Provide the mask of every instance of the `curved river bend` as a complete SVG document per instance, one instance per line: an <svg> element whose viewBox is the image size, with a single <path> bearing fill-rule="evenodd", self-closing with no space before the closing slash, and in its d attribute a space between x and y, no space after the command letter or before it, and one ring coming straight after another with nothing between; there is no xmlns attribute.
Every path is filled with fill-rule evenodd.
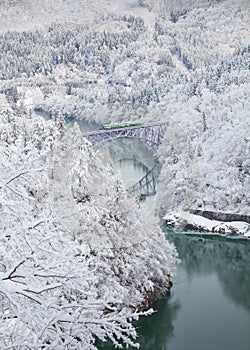
<svg viewBox="0 0 250 350"><path fill-rule="evenodd" d="M182 262L177 268L174 284L170 294L157 301L153 307L157 312L153 315L142 319L135 325L138 327L139 341L142 350L250 350L250 240L245 240L214 236L191 234L178 233L165 227L166 238L175 243ZM140 176L153 166L154 158L148 151L140 149L139 154L133 156L141 161L130 160L116 161L115 164L123 175L126 183L130 185L133 179L139 180L138 175ZM109 149L107 159L118 159L123 153L125 158L131 153L131 149L135 150L142 146L130 145L128 140L117 140L117 145L103 146ZM106 344L98 346L100 350L108 350L115 349L110 345ZM152 209L152 198L147 198L146 203Z"/></svg>
<svg viewBox="0 0 250 350"><path fill-rule="evenodd" d="M182 232L176 232L168 228L164 227L167 239L175 243L182 263L177 268L173 287L170 294L157 301L153 306L157 312L151 316L142 318L136 323L138 329L140 349L145 350L250 350L250 240L230 239L225 237L202 235L189 231L188 236ZM128 186L139 180L154 164L155 160L152 152L143 145L133 140L117 140L106 144L99 150L102 154L103 159L108 162L111 158L115 168L119 169ZM80 121L80 128L85 131L97 129L101 126ZM101 350L113 350L113 346L109 344L103 344L97 347ZM146 203L151 206L152 202L147 198ZM67 122L73 122L70 118Z"/></svg>

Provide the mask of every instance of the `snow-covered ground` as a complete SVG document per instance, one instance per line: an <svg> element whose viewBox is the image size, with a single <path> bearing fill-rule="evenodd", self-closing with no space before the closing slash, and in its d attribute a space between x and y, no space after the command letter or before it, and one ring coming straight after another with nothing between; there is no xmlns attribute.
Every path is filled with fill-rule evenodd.
<svg viewBox="0 0 250 350"><path fill-rule="evenodd" d="M167 2L147 1L93 1L61 0L57 2L50 0L44 2L37 0L36 6L23 1L10 3L6 0L1 3L1 13L7 23L0 21L4 30L0 36L1 91L11 100L27 108L39 107L51 111L58 111L76 118L104 123L141 119L145 121L167 120L170 126L166 131L166 137L158 153L163 165L157 202L162 212L174 212L191 208L247 214L250 208L250 141L249 137L250 121L250 107L249 94L250 86L249 55L250 9L246 1L176 1L170 6ZM20 32L12 31L20 26Z"/></svg>
<svg viewBox="0 0 250 350"><path fill-rule="evenodd" d="M201 216L192 214L188 212L180 212L182 213L170 214L166 214L163 218L168 225L172 225L177 227L179 226L183 227L184 226L193 228L202 231L217 233L230 236L231 235L240 235L244 237L250 238L250 224L242 221L234 221L226 222L214 220L211 220Z"/></svg>

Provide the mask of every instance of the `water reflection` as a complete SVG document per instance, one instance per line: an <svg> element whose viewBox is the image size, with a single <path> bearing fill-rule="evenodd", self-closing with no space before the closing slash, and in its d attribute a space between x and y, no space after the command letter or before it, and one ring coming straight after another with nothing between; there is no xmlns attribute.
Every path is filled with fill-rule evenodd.
<svg viewBox="0 0 250 350"><path fill-rule="evenodd" d="M167 295L157 301L154 305L154 310L159 310L152 315L145 317L141 317L139 321L134 323L134 325L137 329L138 338L137 340L140 344L140 349L145 350L167 350L167 346L169 339L174 336L174 322L177 316L178 311L180 307L180 300L174 300L171 295ZM97 345L99 350L113 350L114 348L110 342L106 343L102 343L98 342ZM129 347L130 350L135 349L130 347Z"/></svg>
<svg viewBox="0 0 250 350"><path fill-rule="evenodd" d="M124 159L120 159L113 163L113 167L118 171L121 173L125 187L128 188L133 185L137 183L149 170L149 169L145 164L134 158L122 158Z"/></svg>
<svg viewBox="0 0 250 350"><path fill-rule="evenodd" d="M163 298L159 300L154 304L154 309L158 311L151 316L142 318L139 322L138 327L138 333L139 337L138 340L141 346L140 348L144 350L150 350L154 349L161 350L166 350L170 338L174 336L174 323L181 305L179 300L176 299L170 295L168 295Z"/></svg>
<svg viewBox="0 0 250 350"><path fill-rule="evenodd" d="M236 305L240 305L249 310L250 310L250 240L232 239L216 236L186 236L182 234L168 234L168 236L176 245L180 256L182 260L182 265L191 279L193 275L201 274L199 275L210 274L215 272L217 275L225 296L229 297Z"/></svg>
<svg viewBox="0 0 250 350"><path fill-rule="evenodd" d="M128 138L122 138L120 139L116 139L109 142L103 143L99 149L99 151L102 155L104 161L112 161L112 163L115 163L122 159L134 159L144 165L150 169L154 166L155 160L154 151L142 143L140 141Z"/></svg>
<svg viewBox="0 0 250 350"><path fill-rule="evenodd" d="M150 169L143 163L135 158L123 158L116 161L115 161L114 165L118 164L119 167L125 167L128 162L133 164L134 169L140 169L145 173L149 171Z"/></svg>
<svg viewBox="0 0 250 350"><path fill-rule="evenodd" d="M113 140L104 144L99 148L103 161L107 163L111 162L116 170L120 172L126 189L135 184L155 165L155 161L154 152L146 146L139 141L127 138Z"/></svg>

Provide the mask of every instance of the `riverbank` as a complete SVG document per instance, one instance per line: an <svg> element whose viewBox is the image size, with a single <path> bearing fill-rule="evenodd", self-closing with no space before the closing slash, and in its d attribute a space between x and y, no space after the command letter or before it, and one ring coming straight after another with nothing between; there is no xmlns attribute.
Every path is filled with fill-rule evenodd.
<svg viewBox="0 0 250 350"><path fill-rule="evenodd" d="M249 350L250 340L248 329L250 318L250 297L249 293L250 283L250 240L236 239L229 239L224 236L194 234L198 231L189 231L190 235L179 234L180 230L171 229L167 227L162 227L168 240L175 244L182 263L177 265L177 269L174 278L174 284L171 292L156 301L152 306L156 312L149 317L142 317L134 324L138 332L138 340L141 349L146 350L158 349L179 350L187 349L198 350L223 349L232 350L236 349ZM98 350L114 350L114 346L109 343L103 343L98 346ZM134 349L129 346L129 350Z"/></svg>
<svg viewBox="0 0 250 350"><path fill-rule="evenodd" d="M169 213L164 216L163 219L169 226L182 227L189 228L200 231L210 232L218 234L232 235L233 236L237 235L245 237L250 239L250 224L245 221L229 221L217 220L207 217L201 216L202 212L200 210L199 215L191 212L184 211L179 213ZM224 215L229 215L228 213Z"/></svg>

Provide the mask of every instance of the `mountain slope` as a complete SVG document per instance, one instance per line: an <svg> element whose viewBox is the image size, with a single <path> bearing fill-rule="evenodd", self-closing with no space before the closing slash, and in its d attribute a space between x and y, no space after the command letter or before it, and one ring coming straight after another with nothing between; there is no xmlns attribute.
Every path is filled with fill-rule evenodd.
<svg viewBox="0 0 250 350"><path fill-rule="evenodd" d="M53 111L60 110L66 115L105 123L131 119L142 119L146 121L166 120L171 122L171 127L166 134L166 142L159 152L162 162L167 164L163 168L160 201L163 210L177 210L187 206L224 211L247 212L249 208L249 175L248 158L249 142L247 134L249 117L249 99L248 94L250 78L249 73L249 7L246 1L175 1L170 7L168 2L158 1L134 1L104 2L62 1L56 6L49 2L45 5L37 3L37 17L52 8L52 14L41 31L3 33L0 38L2 55L0 59L2 86L1 90L11 100L23 100L26 105ZM14 5L8 11L21 10L24 5ZM168 144L175 152L169 153ZM180 136L174 137L175 129ZM236 151L239 142L241 151ZM232 145L226 147L230 139ZM235 129L241 137L237 138ZM58 19L54 13L60 13ZM49 23L53 19L57 24ZM69 23L74 17L75 23Z"/></svg>

